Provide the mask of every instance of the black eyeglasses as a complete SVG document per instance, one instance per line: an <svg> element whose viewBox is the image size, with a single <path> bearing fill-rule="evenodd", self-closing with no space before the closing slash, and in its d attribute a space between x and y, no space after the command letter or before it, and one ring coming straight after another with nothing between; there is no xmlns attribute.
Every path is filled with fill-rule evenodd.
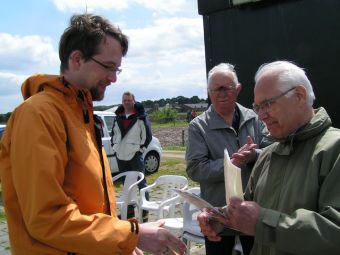
<svg viewBox="0 0 340 255"><path fill-rule="evenodd" d="M107 70L107 71L111 73L116 73L114 74L119 75L122 71L122 69L106 65L107 64L104 64L101 62L97 60L92 57L90 57L90 59Z"/></svg>
<svg viewBox="0 0 340 255"><path fill-rule="evenodd" d="M254 103L253 104L253 110L257 113L262 109L267 111L275 101L287 94L289 92L295 89L297 87L293 87L291 88L277 96L274 97L266 100L260 104L258 105Z"/></svg>
<svg viewBox="0 0 340 255"><path fill-rule="evenodd" d="M209 89L209 91L211 91L213 93L229 93L235 89L235 86L233 85L228 85L226 86L221 86L215 89Z"/></svg>

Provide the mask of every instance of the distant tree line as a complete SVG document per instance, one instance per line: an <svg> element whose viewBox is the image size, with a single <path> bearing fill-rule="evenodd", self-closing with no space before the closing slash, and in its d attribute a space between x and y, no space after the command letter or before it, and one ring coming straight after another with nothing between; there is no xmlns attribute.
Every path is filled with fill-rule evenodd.
<svg viewBox="0 0 340 255"><path fill-rule="evenodd" d="M9 112L5 114L0 114L0 124L8 123L7 122L10 117L11 113L11 112Z"/></svg>
<svg viewBox="0 0 340 255"><path fill-rule="evenodd" d="M177 96L179 97L170 98L155 100L151 100L141 101L141 102L145 108L154 108L156 104L159 107L163 107L167 105L168 104L172 106L176 104L180 105L185 104L192 104L208 102L207 99L203 99L196 96L189 98L182 96ZM108 106L95 106L94 109L98 111L102 111L113 107L115 105L110 105Z"/></svg>
<svg viewBox="0 0 340 255"><path fill-rule="evenodd" d="M182 96L177 96L179 97L170 98L155 100L151 100L141 101L145 108L153 108L157 105L159 107L163 107L167 105L168 104L172 106L176 104L180 105L185 104L193 104L207 102L207 99L202 99L197 96L192 96L194 97L189 98ZM0 114L0 123L7 123L8 120L11 114L11 112L9 112L4 114ZM110 106L95 106L94 109L98 111L102 111L113 107L113 105L108 105ZM164 113L166 115L170 118L174 118L173 117L169 117L169 115L173 115L172 113L168 112Z"/></svg>
<svg viewBox="0 0 340 255"><path fill-rule="evenodd" d="M207 99L202 99L197 96L192 96L194 97L189 98L182 96L178 96L178 97L162 99L158 100L153 100L155 101L150 100L142 101L141 103L147 108L153 108L155 105L156 103L159 107L163 107L167 105L167 104L172 105L176 104L180 105L185 104L195 104L200 103L207 102Z"/></svg>

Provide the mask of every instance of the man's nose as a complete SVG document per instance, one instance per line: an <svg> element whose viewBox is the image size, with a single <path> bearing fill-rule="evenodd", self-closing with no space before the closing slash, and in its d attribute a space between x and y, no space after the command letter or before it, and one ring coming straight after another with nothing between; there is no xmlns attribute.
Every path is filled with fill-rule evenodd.
<svg viewBox="0 0 340 255"><path fill-rule="evenodd" d="M117 80L117 76L116 72L110 72L107 77L108 79L111 83L115 83Z"/></svg>

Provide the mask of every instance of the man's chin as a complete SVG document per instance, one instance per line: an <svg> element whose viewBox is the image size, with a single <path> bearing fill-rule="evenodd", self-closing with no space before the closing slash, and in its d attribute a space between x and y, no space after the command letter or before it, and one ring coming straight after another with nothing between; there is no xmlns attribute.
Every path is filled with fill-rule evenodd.
<svg viewBox="0 0 340 255"><path fill-rule="evenodd" d="M104 97L104 93L98 93L97 91L95 92L96 91L91 91L92 101L99 101L103 100Z"/></svg>
<svg viewBox="0 0 340 255"><path fill-rule="evenodd" d="M93 97L93 101L100 101L104 99L104 95L95 95L97 96Z"/></svg>

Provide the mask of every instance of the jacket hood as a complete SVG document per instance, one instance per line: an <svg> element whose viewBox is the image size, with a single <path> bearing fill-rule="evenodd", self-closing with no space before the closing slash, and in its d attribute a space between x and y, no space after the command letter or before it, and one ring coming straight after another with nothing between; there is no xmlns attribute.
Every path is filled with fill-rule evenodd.
<svg viewBox="0 0 340 255"><path fill-rule="evenodd" d="M23 83L21 89L22 95L24 99L25 100L43 90L46 86L51 87L63 93L67 93L65 86L64 87L60 81L61 76L56 75L55 75L36 74L26 79Z"/></svg>
<svg viewBox="0 0 340 255"><path fill-rule="evenodd" d="M332 124L331 120L325 109L322 107L314 110L315 114L311 120L307 124L296 131L284 139L280 140L275 140L279 142L275 151L282 155L289 155L292 150L293 150L293 146L294 142L304 141L311 138L328 129Z"/></svg>
<svg viewBox="0 0 340 255"><path fill-rule="evenodd" d="M311 120L304 126L299 129L294 133L290 135L282 141L285 142L289 141L293 139L296 141L299 141L308 139L318 134L326 129L331 126L332 123L330 118L326 111L323 107L314 110L315 114Z"/></svg>

